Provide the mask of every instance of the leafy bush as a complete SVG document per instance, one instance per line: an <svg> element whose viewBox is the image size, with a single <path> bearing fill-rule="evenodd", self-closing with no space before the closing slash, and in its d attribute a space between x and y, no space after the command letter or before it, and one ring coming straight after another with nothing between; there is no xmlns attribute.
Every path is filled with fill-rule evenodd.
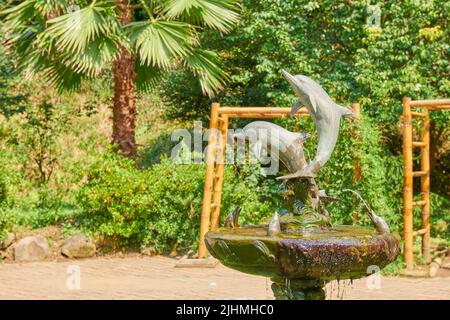
<svg viewBox="0 0 450 320"><path fill-rule="evenodd" d="M105 159L89 172L88 181L79 191L77 199L84 213L78 221L78 226L89 232L112 240L119 245L134 246L151 246L161 252L168 250L175 244L179 244L179 250L195 249L198 243L199 228L205 168L204 164L177 164L164 156L159 163L154 165L149 169L137 169L132 161L107 153ZM225 171L222 212L226 213L238 205L244 208L241 223L256 223L273 209L271 199L274 188L267 182L263 182L258 167L246 168L238 175L228 166Z"/></svg>
<svg viewBox="0 0 450 320"><path fill-rule="evenodd" d="M7 231L11 231L12 228L14 224L14 220L12 216L6 211L2 208L0 208L0 241L3 240L4 236L5 236Z"/></svg>

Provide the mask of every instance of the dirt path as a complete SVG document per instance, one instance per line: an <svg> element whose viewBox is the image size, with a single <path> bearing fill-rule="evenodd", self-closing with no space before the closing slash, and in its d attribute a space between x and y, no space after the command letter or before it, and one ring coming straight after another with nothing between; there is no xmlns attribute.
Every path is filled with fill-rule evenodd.
<svg viewBox="0 0 450 320"><path fill-rule="evenodd" d="M148 257L135 256L120 258L103 258L58 262L41 262L21 264L0 264L0 299L273 299L269 281L261 277L246 275L219 265L210 269L195 269L173 268L177 260L166 257ZM336 282L329 284L327 290L329 298L336 299L343 294L343 299L450 299L450 277L426 279L392 278L382 277L379 289L368 289L366 278L354 281L352 286L340 284L339 289ZM77 289L77 271L79 271L80 289Z"/></svg>

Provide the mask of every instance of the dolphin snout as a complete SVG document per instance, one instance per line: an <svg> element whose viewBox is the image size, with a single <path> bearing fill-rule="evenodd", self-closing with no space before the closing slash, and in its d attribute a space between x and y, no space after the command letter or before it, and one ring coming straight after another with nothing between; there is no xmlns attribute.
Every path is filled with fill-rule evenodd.
<svg viewBox="0 0 450 320"><path fill-rule="evenodd" d="M283 69L282 68L281 72L286 79L290 84L295 84L295 77L293 76L285 70Z"/></svg>

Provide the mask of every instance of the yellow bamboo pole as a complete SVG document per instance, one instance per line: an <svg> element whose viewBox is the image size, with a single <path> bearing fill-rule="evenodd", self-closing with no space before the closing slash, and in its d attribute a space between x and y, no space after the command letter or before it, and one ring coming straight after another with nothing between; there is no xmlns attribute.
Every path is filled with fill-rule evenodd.
<svg viewBox="0 0 450 320"><path fill-rule="evenodd" d="M426 203L422 206L422 229L426 230L424 234L422 234L422 254L425 261L428 262L430 261L430 126L429 111L425 109L424 125L421 136L422 141L424 145L421 148L421 171L425 171L427 173L423 176L421 176L421 200Z"/></svg>
<svg viewBox="0 0 450 320"><path fill-rule="evenodd" d="M358 156L354 156L353 159L354 172L353 173L353 182L355 182L361 179L361 169ZM359 121L361 116L360 111L360 104L358 103L352 103L351 105L353 112L353 117L357 123ZM359 219L359 213L357 209L356 208L356 204L354 199L354 206L353 204L354 209L353 216L353 223L357 223ZM357 128L355 128L354 130L354 134L358 139L359 135L359 132Z"/></svg>
<svg viewBox="0 0 450 320"><path fill-rule="evenodd" d="M412 122L410 102L411 102L411 98L403 97L403 144L404 172L403 204L403 220L404 228L403 232L404 238L404 253L406 265L408 270L412 270L414 261L413 254L413 176L412 139Z"/></svg>
<svg viewBox="0 0 450 320"><path fill-rule="evenodd" d="M206 158L206 168L204 188L202 210L200 228L200 232L198 252L198 257L203 258L207 256L207 249L204 240L205 234L208 232L209 228L211 209L211 199L213 187L213 179L215 162L217 138L218 120L219 114L218 110L220 106L219 103L213 103L211 107L210 132L208 139L208 144Z"/></svg>
<svg viewBox="0 0 450 320"><path fill-rule="evenodd" d="M356 156L354 159L354 181L360 180L361 178L361 168L359 162L359 160ZM360 104L358 103L352 103L351 108L352 106L353 112L353 116L356 121L359 121L361 116ZM355 131L355 136L359 136L359 133L357 129Z"/></svg>
<svg viewBox="0 0 450 320"><path fill-rule="evenodd" d="M226 159L226 153L228 126L228 115L222 115L220 119L220 140L216 170L214 178L214 187L213 202L214 206L211 219L211 229L212 231L216 230L219 226L221 203L221 198L222 192L224 171L224 167Z"/></svg>

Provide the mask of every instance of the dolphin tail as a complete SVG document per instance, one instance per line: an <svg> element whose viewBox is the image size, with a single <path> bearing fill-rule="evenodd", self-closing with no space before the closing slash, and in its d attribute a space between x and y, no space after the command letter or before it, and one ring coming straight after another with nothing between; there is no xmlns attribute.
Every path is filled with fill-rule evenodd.
<svg viewBox="0 0 450 320"><path fill-rule="evenodd" d="M304 179L308 179L315 178L316 176L309 168L305 168L303 169L298 171L294 173L282 176L275 178L278 180L286 180L298 178Z"/></svg>
<svg viewBox="0 0 450 320"><path fill-rule="evenodd" d="M296 112L301 108L302 104L300 100L297 100L293 105L290 112L290 117L292 118L294 117Z"/></svg>

